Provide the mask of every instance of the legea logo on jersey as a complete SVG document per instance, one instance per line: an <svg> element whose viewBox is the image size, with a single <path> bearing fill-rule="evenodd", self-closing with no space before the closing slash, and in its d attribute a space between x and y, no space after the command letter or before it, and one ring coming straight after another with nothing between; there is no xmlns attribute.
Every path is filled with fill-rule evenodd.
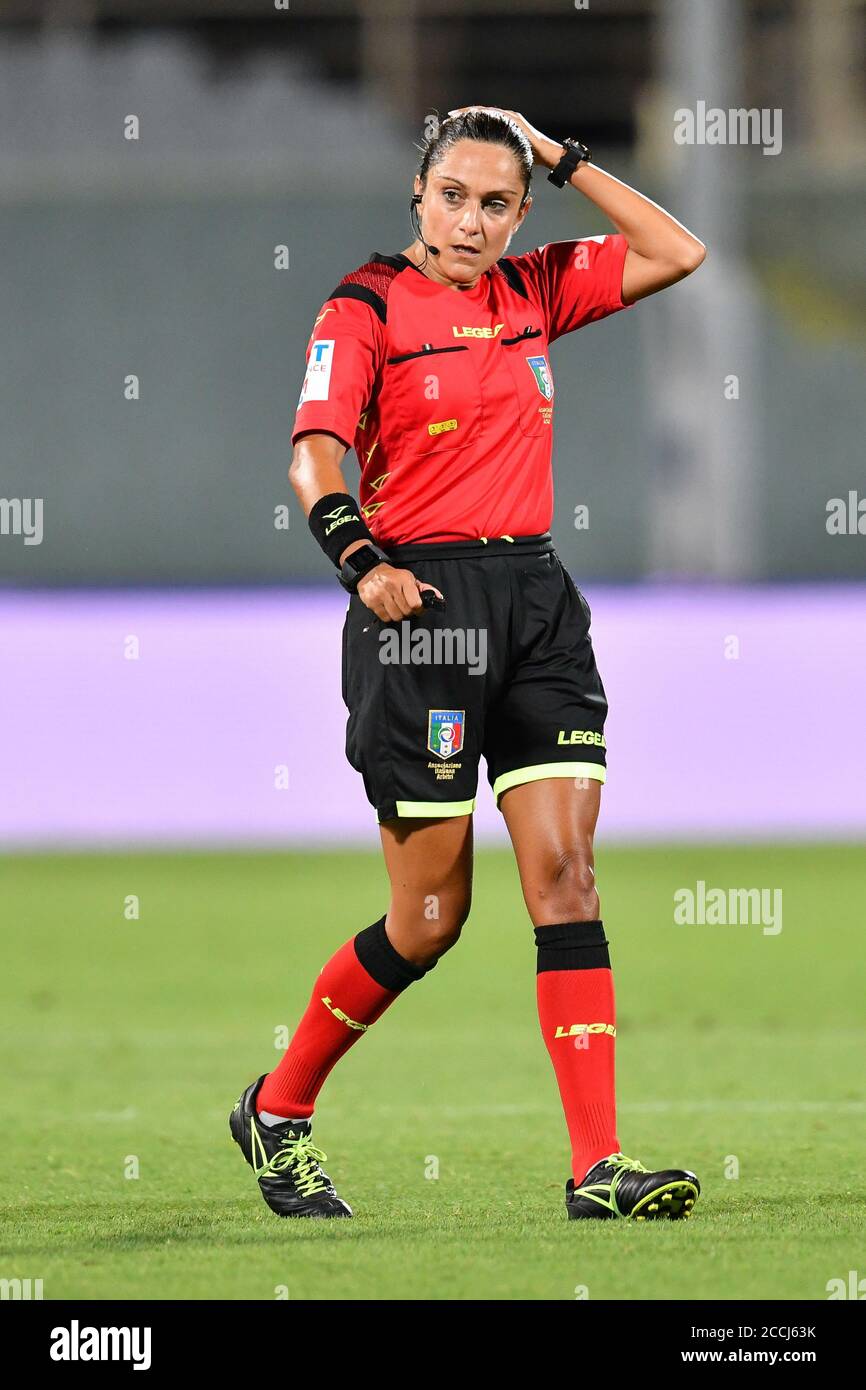
<svg viewBox="0 0 866 1390"><path fill-rule="evenodd" d="M464 710L429 710L428 715L428 750L443 760L455 755L462 749L465 714Z"/></svg>
<svg viewBox="0 0 866 1390"><path fill-rule="evenodd" d="M554 389L551 370L544 354L525 359L528 365L532 371L539 391L546 400L552 400Z"/></svg>
<svg viewBox="0 0 866 1390"><path fill-rule="evenodd" d="M452 330L455 337L467 336L481 338L495 338L504 327L504 323L499 323L494 326L480 327L466 326L460 327L456 326L452 326Z"/></svg>
<svg viewBox="0 0 866 1390"><path fill-rule="evenodd" d="M331 373L335 344L335 340L323 340L315 339L311 347L307 368L298 404L299 406L309 401L323 401L328 399Z"/></svg>

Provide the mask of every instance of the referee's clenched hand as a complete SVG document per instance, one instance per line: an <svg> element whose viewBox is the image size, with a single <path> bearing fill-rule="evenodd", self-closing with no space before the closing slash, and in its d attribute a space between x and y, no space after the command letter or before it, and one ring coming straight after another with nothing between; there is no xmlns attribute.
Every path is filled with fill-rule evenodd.
<svg viewBox="0 0 866 1390"><path fill-rule="evenodd" d="M357 593L365 604L383 621L394 621L423 611L421 591L432 590L440 599L444 596L433 586L417 579L411 571L382 563L367 572L357 583Z"/></svg>

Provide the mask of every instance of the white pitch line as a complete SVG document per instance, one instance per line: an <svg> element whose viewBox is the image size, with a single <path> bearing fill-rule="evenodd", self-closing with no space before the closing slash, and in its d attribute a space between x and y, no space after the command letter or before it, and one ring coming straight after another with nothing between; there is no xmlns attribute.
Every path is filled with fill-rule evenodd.
<svg viewBox="0 0 866 1390"><path fill-rule="evenodd" d="M691 1113L733 1110L745 1113L866 1113L866 1101L853 1100L825 1101L722 1100L711 1099L690 1101L642 1101L621 1103L617 1108L644 1113L663 1113L670 1112Z"/></svg>
<svg viewBox="0 0 866 1390"><path fill-rule="evenodd" d="M866 1113L866 1101L796 1101L720 1100L673 1101L659 1100L652 1101L618 1102L617 1112L648 1113L698 1113L719 1111L749 1113L830 1113L855 1114ZM422 1113L454 1116L491 1115L513 1116L550 1114L556 1110L555 1102L545 1105L500 1104L456 1106L428 1104L424 1106ZM404 1114L419 1107L386 1104L367 1107L372 1113Z"/></svg>
<svg viewBox="0 0 866 1390"><path fill-rule="evenodd" d="M866 1114L866 1101L853 1100L827 1101L793 1101L704 1099L700 1100L652 1100L617 1103L617 1111L640 1114L691 1114L721 1112L754 1113L831 1114ZM458 1106L429 1104L421 1108L416 1103L398 1104L371 1104L363 1107L365 1114L407 1115L414 1113L423 1114L425 1118L436 1115L452 1117L549 1115L558 1113L555 1100L547 1104L486 1104ZM127 1122L138 1118L140 1112L131 1106L124 1110L91 1112L83 1118L105 1122ZM223 1109L209 1108L206 1114L212 1118L223 1117ZM333 1120L338 1119L338 1109L330 1115Z"/></svg>

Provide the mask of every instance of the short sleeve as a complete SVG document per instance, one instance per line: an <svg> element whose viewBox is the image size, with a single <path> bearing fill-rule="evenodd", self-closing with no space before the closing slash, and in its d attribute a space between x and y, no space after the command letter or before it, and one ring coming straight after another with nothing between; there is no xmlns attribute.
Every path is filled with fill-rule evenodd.
<svg viewBox="0 0 866 1390"><path fill-rule="evenodd" d="M517 268L530 282L546 313L549 342L621 310L635 307L622 302L622 281L624 261L629 248L626 237L618 232L550 243L513 259Z"/></svg>
<svg viewBox="0 0 866 1390"><path fill-rule="evenodd" d="M292 430L292 445L301 433L313 430L333 433L351 449L360 416L369 402L377 374L384 341L383 325L370 305L358 299L339 296L325 302L316 320L306 351L307 366Z"/></svg>

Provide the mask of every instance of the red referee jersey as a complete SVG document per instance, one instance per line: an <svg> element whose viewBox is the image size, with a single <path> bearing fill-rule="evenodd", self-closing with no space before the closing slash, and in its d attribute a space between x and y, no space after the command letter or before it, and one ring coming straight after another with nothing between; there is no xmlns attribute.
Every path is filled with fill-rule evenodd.
<svg viewBox="0 0 866 1390"><path fill-rule="evenodd" d="M611 234L550 243L520 256L503 257L469 290L455 290L431 280L405 256L373 253L367 263L346 275L320 309L307 349L307 368L292 432L292 442L308 430L332 433L355 450L361 466L360 504L370 530L380 544L538 534L550 529L553 507L551 452L555 387L547 349L555 339L627 307L621 297L623 265L628 246L623 234Z"/></svg>

